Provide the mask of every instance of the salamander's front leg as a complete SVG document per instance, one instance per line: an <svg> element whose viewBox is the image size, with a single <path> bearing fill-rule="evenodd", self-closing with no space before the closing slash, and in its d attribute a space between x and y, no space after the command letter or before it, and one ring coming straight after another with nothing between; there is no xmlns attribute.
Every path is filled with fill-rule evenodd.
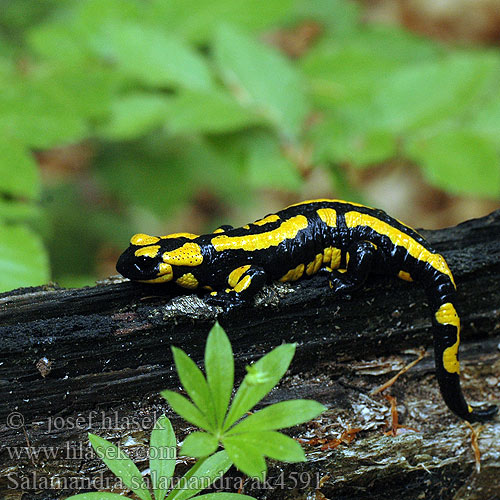
<svg viewBox="0 0 500 500"><path fill-rule="evenodd" d="M208 302L212 305L217 305L227 309L233 308L242 305L258 292L263 287L267 280L267 276L263 268L249 265L244 265L233 270L228 276L227 281L228 287L224 291L212 292L208 298Z"/></svg>
<svg viewBox="0 0 500 500"><path fill-rule="evenodd" d="M346 256L346 271L342 272L338 270L332 270L328 275L330 287L335 293L347 294L357 289L363 285L371 269L373 260L376 250L375 245L368 241L359 241L349 246Z"/></svg>

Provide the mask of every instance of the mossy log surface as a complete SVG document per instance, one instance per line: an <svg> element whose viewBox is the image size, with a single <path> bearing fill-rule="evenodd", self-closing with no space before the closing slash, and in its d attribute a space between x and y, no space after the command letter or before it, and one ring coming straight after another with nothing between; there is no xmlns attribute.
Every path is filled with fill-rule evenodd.
<svg viewBox="0 0 500 500"><path fill-rule="evenodd" d="M119 444L133 457L141 470L148 468L143 454L154 419L164 413L171 418L179 440L193 429L172 413L158 391L179 388L170 350L171 344L183 348L201 367L207 332L217 317L232 341L239 380L243 375L245 366L283 342L297 342L297 352L287 376L260 406L291 398L313 398L327 405L329 410L315 421L286 432L303 441L309 461L301 464L270 464L267 483L260 485L246 478L242 492L261 498L342 499L346 498L469 499L500 498L500 417L485 425L479 437L481 472L477 472L467 426L449 413L441 399L433 373L429 311L422 289L410 283L372 276L363 289L350 297L331 296L321 276L292 285L274 284L265 288L251 305L226 314L208 306L202 297L181 294L172 286L152 287L115 279L85 289L61 289L55 286L16 290L0 295L0 497L30 499L58 499L108 479L112 477L90 451L86 432L94 432ZM455 276L458 288L457 308L462 320L462 386L470 402L498 403L500 398L500 211L441 231L421 231L446 258ZM372 389L385 382L416 356L415 349L428 348L427 356L386 391L396 398L400 424L406 427L396 437L384 435L390 418L389 402L382 396L369 396ZM347 428L361 428L353 442L332 446ZM244 478L232 469L221 487L237 489Z"/></svg>

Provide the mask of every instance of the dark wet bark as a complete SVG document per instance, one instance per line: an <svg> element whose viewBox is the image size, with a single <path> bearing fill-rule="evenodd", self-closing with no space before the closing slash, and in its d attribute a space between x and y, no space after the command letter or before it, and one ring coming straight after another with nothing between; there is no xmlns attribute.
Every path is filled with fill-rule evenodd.
<svg viewBox="0 0 500 500"><path fill-rule="evenodd" d="M278 284L266 288L252 305L219 317L233 344L239 376L243 374L244 366L283 342L297 342L297 352L288 376L265 403L297 397L314 398L328 405L329 411L316 422L292 431L291 436L334 439L342 429L338 417L351 426L365 428L353 443L328 451L306 445L311 461L271 468L269 475L277 481L256 489L247 481L244 491L261 498L302 498L322 481L318 498L364 498L369 490L373 498L418 498L423 491L426 498L489 498L486 488L492 489L491 498L500 496L497 475L500 452L500 423L487 424L479 443L483 452L481 475L476 475L466 427L445 409L432 374L433 364L430 355L390 388L397 400L402 423L421 430L394 438L383 436L383 422L388 419L388 403L383 397L369 397L370 389L390 378L402 363L415 357L402 351L431 344L430 319L423 290L408 283L373 276L364 289L349 298L330 296L323 280L317 277L292 286ZM180 386L172 366L170 344L183 348L196 361L201 363L206 336L217 312L195 295L174 296L179 290L167 287L161 289L124 282L108 282L95 287L75 290L50 287L17 290L0 295L0 386L1 412L0 493L39 483L39 498L56 498L69 490L44 489L43 477L62 479L71 477L90 478L100 470L99 461L75 453L68 455L67 442L88 452L86 434L90 430L108 438L133 437L124 447L132 454L141 446L129 444L146 440L153 417L167 412L181 438L189 427L170 412L158 391ZM444 230L423 232L437 250L443 253L454 273L458 287L457 308L463 321L463 385L470 401L498 401L500 390L500 210L487 217ZM57 448L55 458L29 456L27 449L19 459L10 456L13 450L26 446ZM473 496L480 486L482 496ZM138 460L141 469L147 462Z"/></svg>

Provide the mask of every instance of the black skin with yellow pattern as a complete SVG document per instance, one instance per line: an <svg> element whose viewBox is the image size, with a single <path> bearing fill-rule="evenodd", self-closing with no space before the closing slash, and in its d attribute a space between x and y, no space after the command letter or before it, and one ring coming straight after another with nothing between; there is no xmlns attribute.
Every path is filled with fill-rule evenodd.
<svg viewBox="0 0 500 500"><path fill-rule="evenodd" d="M198 235L183 233L157 237L140 234L132 237L130 246L119 258L116 269L127 278L148 283L161 283L172 281L185 288L209 290L209 302L227 309L243 304L256 294L265 284L274 281L294 281L320 273L325 275L333 293L348 294L362 286L370 272L381 273L420 283L426 291L432 313L436 374L443 398L449 409L459 417L469 421L486 421L497 413L497 406L474 410L466 403L460 387L458 353L460 338L460 321L453 304L456 289L452 274L443 257L432 249L422 236L412 229L380 210L340 200L313 200L297 204L242 227L222 226L212 234Z"/></svg>

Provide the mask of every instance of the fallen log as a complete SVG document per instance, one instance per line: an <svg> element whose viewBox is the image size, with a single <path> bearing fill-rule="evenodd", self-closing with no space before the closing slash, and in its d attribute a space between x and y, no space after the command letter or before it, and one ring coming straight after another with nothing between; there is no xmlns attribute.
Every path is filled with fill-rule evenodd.
<svg viewBox="0 0 500 500"><path fill-rule="evenodd" d="M353 297L337 297L327 293L324 278L318 277L294 284L273 284L262 291L251 305L218 317L230 337L240 378L246 365L283 342L297 342L297 351L288 375L262 404L298 397L317 399L330 409L316 421L293 430L290 435L303 439L310 460L303 464L272 465L265 486L245 481L244 492L260 498L364 498L368 490L372 499L404 496L410 498L475 498L471 492L481 491L479 498L499 497L500 425L498 418L484 428L479 441L482 452L481 473L477 475L466 426L449 413L439 396L430 355L395 383L390 391L396 398L402 424L420 430L392 437L383 434L390 417L389 404L382 396L370 396L371 389L388 379L415 355L404 353L406 349L431 346L430 319L423 290L409 283L374 276ZM180 439L192 428L173 414L158 393L162 389L179 387L169 346L181 347L201 366L206 336L219 311L207 305L202 296L180 294L173 286L153 287L116 279L83 289L62 289L52 285L0 294L0 441L0 495L27 492L25 498L53 499L94 485L84 482L105 469L88 448L87 431L120 442L144 470L148 463L140 455L156 417L165 412L171 418ZM486 217L466 222L456 227L423 233L446 258L455 276L458 287L457 308L463 321L462 382L469 401L499 402L500 392L500 210ZM362 428L352 443L329 448L327 444L350 428ZM235 489L242 479L236 471L231 471Z"/></svg>

